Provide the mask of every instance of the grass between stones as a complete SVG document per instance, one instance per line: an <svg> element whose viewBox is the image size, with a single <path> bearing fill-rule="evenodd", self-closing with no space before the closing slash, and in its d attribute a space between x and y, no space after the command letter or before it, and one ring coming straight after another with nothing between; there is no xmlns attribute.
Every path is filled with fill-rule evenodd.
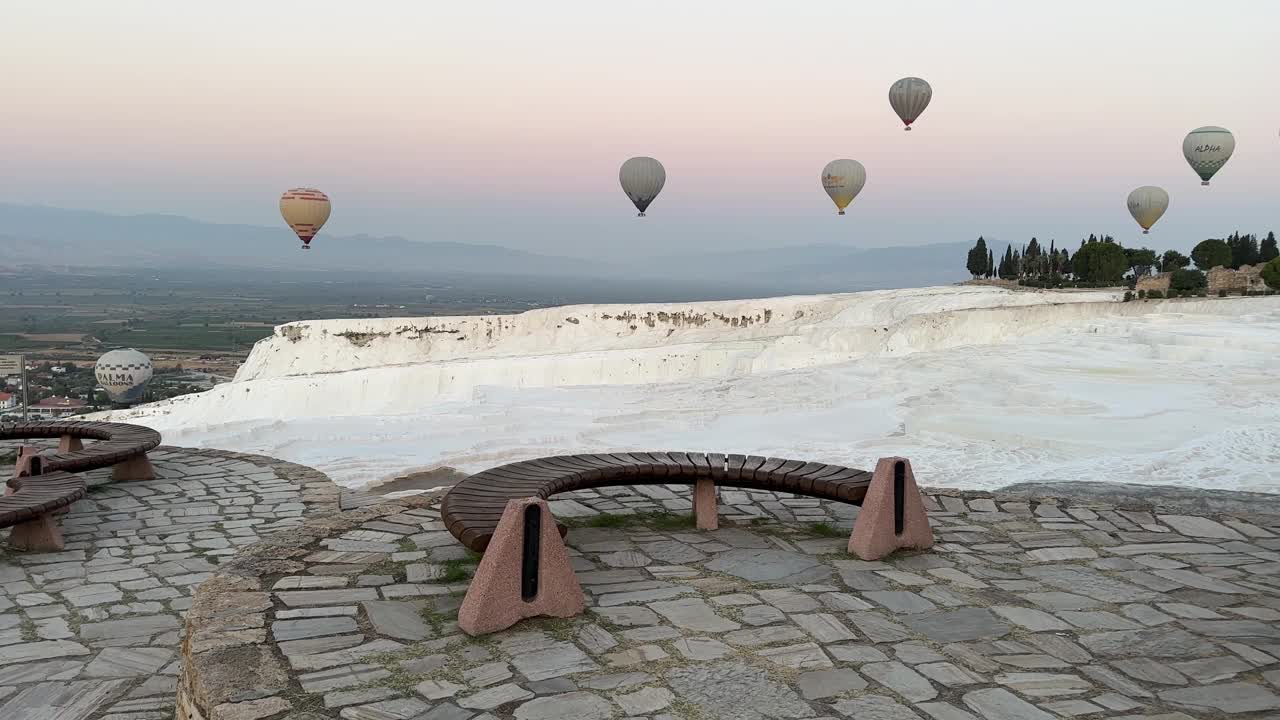
<svg viewBox="0 0 1280 720"><path fill-rule="evenodd" d="M830 523L826 522L816 522L809 525L809 531L814 535L825 538L831 538L842 537L846 534Z"/></svg>
<svg viewBox="0 0 1280 720"><path fill-rule="evenodd" d="M450 560L443 562L444 573L436 582L452 584L468 581L474 572L474 567L479 563L480 555L469 551L468 558Z"/></svg>
<svg viewBox="0 0 1280 720"><path fill-rule="evenodd" d="M640 512L632 514L624 514L604 513L586 518L569 518L561 520L569 527L614 528L643 527L666 531L692 529L697 525L693 514L674 513Z"/></svg>
<svg viewBox="0 0 1280 720"><path fill-rule="evenodd" d="M579 625L574 618L561 618L541 617L525 620L520 624L522 630L540 630L560 641L572 642L575 637L575 628Z"/></svg>
<svg viewBox="0 0 1280 720"><path fill-rule="evenodd" d="M702 720L705 716L700 707L682 698L678 697L671 702L667 709L685 720Z"/></svg>
<svg viewBox="0 0 1280 720"><path fill-rule="evenodd" d="M408 563L404 562L392 561L388 559L367 566L358 574L374 576L379 575L391 576L398 582L405 582L405 567Z"/></svg>
<svg viewBox="0 0 1280 720"><path fill-rule="evenodd" d="M442 633L442 628L447 624L455 620L457 616L457 610L446 612L438 611L434 606L428 605L420 610L420 615L425 622L432 627L433 631L438 635Z"/></svg>
<svg viewBox="0 0 1280 720"><path fill-rule="evenodd" d="M23 642L35 642L39 640L37 629L35 622L24 616L20 622L20 632Z"/></svg>

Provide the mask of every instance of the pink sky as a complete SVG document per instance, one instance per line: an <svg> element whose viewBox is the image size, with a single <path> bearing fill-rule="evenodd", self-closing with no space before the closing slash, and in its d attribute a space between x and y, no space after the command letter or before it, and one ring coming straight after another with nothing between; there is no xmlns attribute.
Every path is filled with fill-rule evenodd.
<svg viewBox="0 0 1280 720"><path fill-rule="evenodd" d="M368 233L495 243L548 252L634 251L830 242L878 245L970 240L980 233L1019 243L1035 235L1072 243L1092 230L1138 239L1123 199L1136 185L1162 185L1173 201L1150 243L1178 247L1235 229L1264 231L1280 224L1280 93L1276 92L1278 6L1269 2L1098 2L1059 3L1054 13L1028 2L822 2L796 3L696 2L502 4L323 0L207 3L65 0L10 8L0 29L0 97L4 97L0 201L137 213L164 212L226 222L277 224L275 200L290 185L320 186L334 198L333 234ZM1180 157L1185 132L1209 124L1226 126L1237 135L1237 154L1206 191ZM617 185L617 165L638 153L658 157L668 169L668 185L641 226ZM837 218L817 179L823 164L837 156L858 159L868 168L868 185L845 218ZM913 133L903 133L885 98L889 84L906 74L924 77L935 87L934 99Z"/></svg>

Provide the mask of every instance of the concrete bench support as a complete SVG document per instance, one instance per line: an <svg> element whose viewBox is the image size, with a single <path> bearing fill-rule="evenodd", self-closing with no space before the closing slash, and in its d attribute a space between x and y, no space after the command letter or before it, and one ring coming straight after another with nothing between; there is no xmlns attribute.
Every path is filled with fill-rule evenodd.
<svg viewBox="0 0 1280 720"><path fill-rule="evenodd" d="M458 615L458 627L470 636L484 635L505 629L526 618L542 616L573 617L585 611L585 598L572 568L571 561L547 502L540 498L510 499L468 589Z"/></svg>
<svg viewBox="0 0 1280 720"><path fill-rule="evenodd" d="M126 460L116 464L112 468L112 481L142 481L155 479L155 471L146 454L142 453L130 457Z"/></svg>
<svg viewBox="0 0 1280 720"><path fill-rule="evenodd" d="M60 435L59 442L58 453L65 453L83 450L83 444L80 437L68 434Z"/></svg>
<svg viewBox="0 0 1280 720"><path fill-rule="evenodd" d="M693 503L697 529L702 530L718 530L718 513L716 487L712 479L708 478L699 478L694 482Z"/></svg>
<svg viewBox="0 0 1280 720"><path fill-rule="evenodd" d="M863 560L877 560L899 549L927 549L933 546L934 538L924 507L921 495L913 475L909 460L900 456L879 459L848 543L848 551Z"/></svg>
<svg viewBox="0 0 1280 720"><path fill-rule="evenodd" d="M8 543L10 547L19 550L39 552L59 552L65 549L65 544L62 530L56 514L50 513L13 526L8 537Z"/></svg>

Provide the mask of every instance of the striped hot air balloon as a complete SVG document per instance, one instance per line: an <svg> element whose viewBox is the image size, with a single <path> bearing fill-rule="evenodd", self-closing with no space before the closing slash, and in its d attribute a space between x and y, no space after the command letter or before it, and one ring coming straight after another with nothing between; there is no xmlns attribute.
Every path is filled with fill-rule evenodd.
<svg viewBox="0 0 1280 720"><path fill-rule="evenodd" d="M309 243L322 227L330 216L331 206L329 198L318 189L300 187L287 190L281 197L279 204L281 214L286 223L291 227L303 244L302 249L309 249Z"/></svg>
<svg viewBox="0 0 1280 720"><path fill-rule="evenodd" d="M657 160L650 157L633 157L624 162L620 169L619 177L622 188L639 212L639 217L644 217L648 207L665 185L666 176L664 166Z"/></svg>
<svg viewBox="0 0 1280 720"><path fill-rule="evenodd" d="M912 123L916 121L930 103L932 95L932 90L930 84L921 78L913 77L907 77L894 82L889 91L889 100L892 108L905 124L905 130L910 131Z"/></svg>

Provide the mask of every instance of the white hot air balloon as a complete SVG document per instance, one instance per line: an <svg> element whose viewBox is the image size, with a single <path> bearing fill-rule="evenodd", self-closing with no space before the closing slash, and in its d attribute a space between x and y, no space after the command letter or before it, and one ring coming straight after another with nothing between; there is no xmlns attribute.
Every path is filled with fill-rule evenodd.
<svg viewBox="0 0 1280 720"><path fill-rule="evenodd" d="M1133 217L1143 229L1144 234L1148 234L1150 229L1162 216L1167 210L1169 203L1169 195L1163 188L1152 186L1143 186L1132 191L1129 195L1127 201L1127 207Z"/></svg>
<svg viewBox="0 0 1280 720"><path fill-rule="evenodd" d="M864 166L860 162L849 159L838 159L830 162L824 167L821 176L821 181L824 189L836 205L840 215L845 215L845 209L861 191L866 181L866 174Z"/></svg>
<svg viewBox="0 0 1280 720"><path fill-rule="evenodd" d="M303 243L302 249L307 250L312 239L319 231L330 216L331 204L326 194L317 189L300 187L287 190L280 199L279 206L282 217Z"/></svg>
<svg viewBox="0 0 1280 720"><path fill-rule="evenodd" d="M1184 156L1192 168L1202 178L1202 185L1208 186L1212 177L1222 168L1232 155L1235 148L1235 139L1231 132L1223 128L1214 126L1196 128L1185 137L1183 144Z"/></svg>
<svg viewBox="0 0 1280 720"><path fill-rule="evenodd" d="M663 165L656 159L649 157L633 157L624 162L620 168L619 177L622 188L639 212L637 216L644 217L646 210L665 185L666 175Z"/></svg>
<svg viewBox="0 0 1280 720"><path fill-rule="evenodd" d="M891 106L906 126L905 130L910 131L912 123L916 121L930 103L932 95L932 90L930 84L921 78L913 77L907 77L896 81L889 89L889 99Z"/></svg>
<svg viewBox="0 0 1280 720"><path fill-rule="evenodd" d="M95 366L95 377L112 401L119 405L130 405L142 401L146 385L153 375L151 360L144 354L132 348L109 351L100 357Z"/></svg>

